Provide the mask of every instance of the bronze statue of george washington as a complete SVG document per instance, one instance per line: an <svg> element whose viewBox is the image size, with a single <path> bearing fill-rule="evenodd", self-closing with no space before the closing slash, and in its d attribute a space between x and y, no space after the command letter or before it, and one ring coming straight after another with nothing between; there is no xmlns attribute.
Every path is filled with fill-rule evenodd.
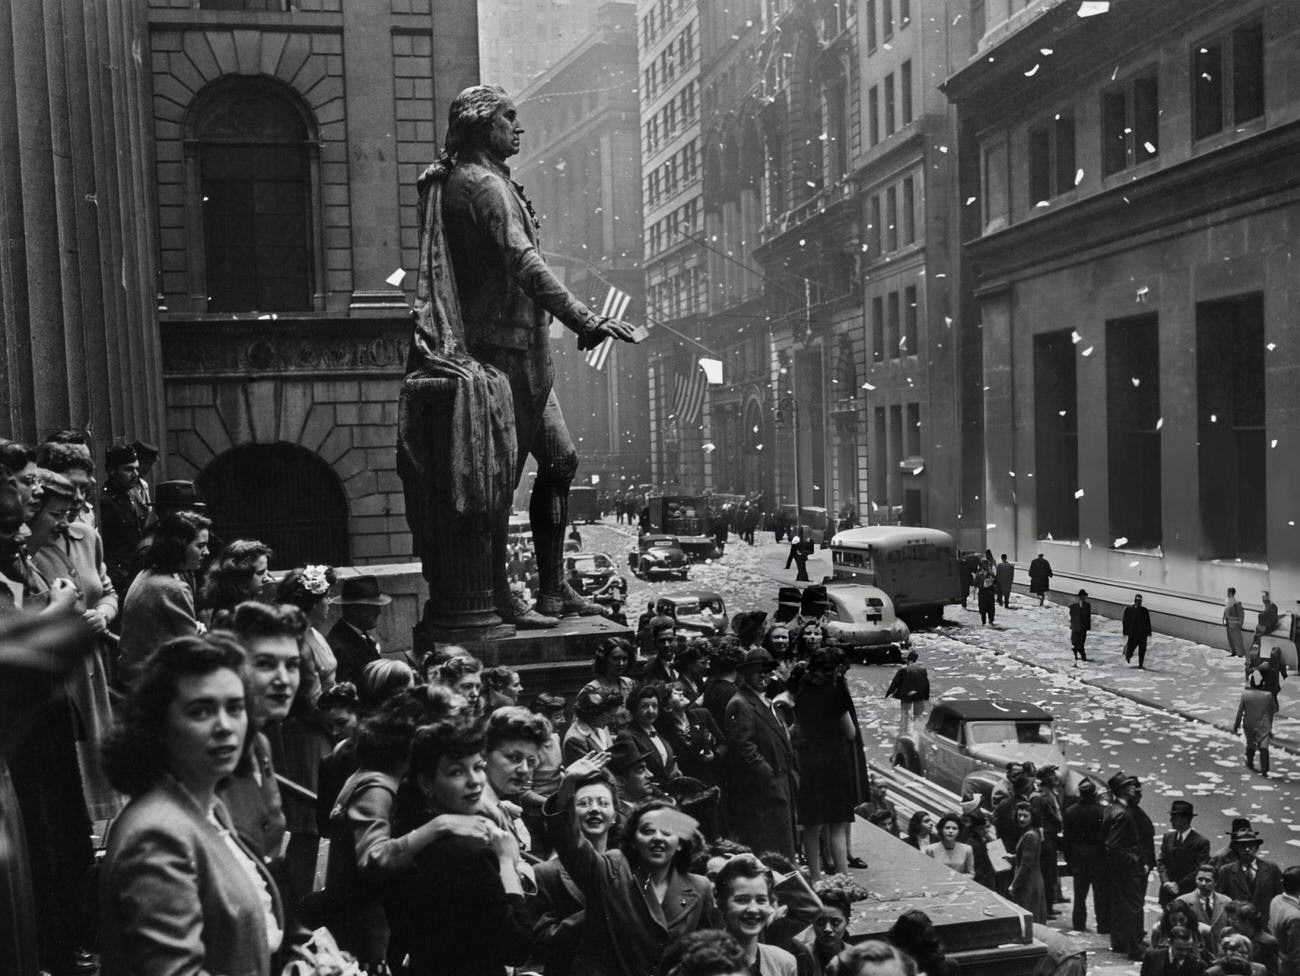
<svg viewBox="0 0 1300 976"><path fill-rule="evenodd" d="M447 354L436 349L447 331L440 319L458 308L464 349L487 379L477 387L499 401L502 381L508 387L513 414L513 445L504 445L505 425L488 420L472 436L486 441L476 462L489 473L487 492L499 497L501 465L507 462L511 492L517 486L529 453L538 466L529 509L539 576L539 595L533 608L510 591L506 574L509 503L491 515L492 592L496 611L505 622L524 627L554 627L562 615L601 613L601 607L570 588L563 575L563 548L568 518L568 494L579 460L554 391L548 326L554 317L577 335L580 350L592 348L607 337L633 342L633 328L618 320L602 318L573 296L550 270L538 251L538 220L521 186L512 180L507 160L518 152L522 132L515 104L499 86L480 85L465 89L451 103L444 151L419 179L422 218L421 277L417 289L416 328L409 371Z"/></svg>

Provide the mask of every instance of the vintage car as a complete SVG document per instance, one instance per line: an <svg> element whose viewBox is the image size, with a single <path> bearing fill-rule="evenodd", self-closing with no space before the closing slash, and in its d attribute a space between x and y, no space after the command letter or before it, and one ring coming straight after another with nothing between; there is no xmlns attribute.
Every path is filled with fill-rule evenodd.
<svg viewBox="0 0 1300 976"><path fill-rule="evenodd" d="M618 589L625 594L627 585L625 580L617 571L615 563L607 554L598 552L565 553L565 571L569 584L578 592L584 596L595 597L603 595L613 589Z"/></svg>
<svg viewBox="0 0 1300 976"><path fill-rule="evenodd" d="M667 602L672 604L672 614L677 622L679 632L688 632L705 636L715 636L726 632L730 622L723 599L717 592L706 590L679 590L660 595L655 602L657 606Z"/></svg>
<svg viewBox="0 0 1300 976"><path fill-rule="evenodd" d="M966 798L978 793L987 807L994 787L1006 784L1005 769L1008 763L1032 762L1037 769L1049 764L1059 767L1063 781L1063 797L1068 804L1077 797L1078 785L1085 777L1093 780L1104 794L1106 780L1098 773L1071 769L1057 738L1053 716L1040 707L1027 702L983 699L948 699L935 702L924 726L896 739L892 762Z"/></svg>
<svg viewBox="0 0 1300 976"><path fill-rule="evenodd" d="M629 554L629 565L633 574L642 579L652 579L664 577L674 577L681 580L687 579L689 574L689 562L677 538L671 535L645 534L638 539L638 548Z"/></svg>
<svg viewBox="0 0 1300 976"><path fill-rule="evenodd" d="M902 649L910 646L910 632L907 624L897 618L889 595L876 587L858 584L832 585L826 587L827 605L824 620L826 634L840 643L849 658L861 662L902 661Z"/></svg>

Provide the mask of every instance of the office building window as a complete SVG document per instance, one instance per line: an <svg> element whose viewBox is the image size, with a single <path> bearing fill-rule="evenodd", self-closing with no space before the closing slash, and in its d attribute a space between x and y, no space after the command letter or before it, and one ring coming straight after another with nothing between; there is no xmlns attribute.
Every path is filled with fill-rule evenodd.
<svg viewBox="0 0 1300 976"><path fill-rule="evenodd" d="M916 355L919 351L918 319L919 321L918 292L916 286L909 285L904 289L903 298L903 321L902 350L904 355Z"/></svg>
<svg viewBox="0 0 1300 976"><path fill-rule="evenodd" d="M872 318L871 322L872 334L872 356L873 362L883 362L885 358L884 351L885 346L884 301L883 296L875 296L872 300Z"/></svg>
<svg viewBox="0 0 1300 976"><path fill-rule="evenodd" d="M895 82L894 75L891 73L885 77L883 90L884 126L885 135L892 135L896 129Z"/></svg>
<svg viewBox="0 0 1300 976"><path fill-rule="evenodd" d="M1237 28L1225 35L1194 45L1191 56L1194 137L1200 139L1262 116L1264 109L1264 51L1262 22L1256 22Z"/></svg>
<svg viewBox="0 0 1300 976"><path fill-rule="evenodd" d="M901 116L903 125L910 124L913 120L912 62L908 60L902 63L900 73Z"/></svg>
<svg viewBox="0 0 1300 976"><path fill-rule="evenodd" d="M1162 544L1161 492L1162 488L1161 426L1158 316L1150 314L1107 322L1106 331L1106 385L1108 484L1110 531L1112 539L1126 538L1128 546L1152 549Z"/></svg>
<svg viewBox="0 0 1300 976"><path fill-rule="evenodd" d="M1105 91L1102 96L1102 155L1103 175L1110 175L1156 157L1159 152L1159 111L1158 84L1155 73L1135 78Z"/></svg>
<svg viewBox="0 0 1300 976"><path fill-rule="evenodd" d="M868 226L867 231L869 256L873 258L879 257L883 250L882 218L880 197L877 193L870 198L868 206Z"/></svg>
<svg viewBox="0 0 1300 976"><path fill-rule="evenodd" d="M896 359L900 357L900 312L899 293L891 290L886 297L886 308L887 312L885 340L889 359Z"/></svg>
<svg viewBox="0 0 1300 976"><path fill-rule="evenodd" d="M909 245L915 243L916 239L915 224L915 201L914 178L908 175L902 182L901 241L903 245Z"/></svg>
<svg viewBox="0 0 1300 976"><path fill-rule="evenodd" d="M869 90L867 98L868 102L868 124L869 142L872 147L880 142L880 127L879 94L878 86L872 85Z"/></svg>
<svg viewBox="0 0 1300 976"><path fill-rule="evenodd" d="M885 40L890 39L893 35L894 29L893 0L880 0L881 10L881 32Z"/></svg>
<svg viewBox="0 0 1300 976"><path fill-rule="evenodd" d="M1061 112L1053 120L1030 129L1029 136L1030 203L1036 204L1066 192L1074 187L1076 171L1075 150L1075 127L1073 115Z"/></svg>
<svg viewBox="0 0 1300 976"><path fill-rule="evenodd" d="M1079 502L1075 495L1078 485L1078 443L1076 353L1069 329L1038 334L1034 338L1034 371L1035 457L1033 485L1036 493L1037 539L1079 540Z"/></svg>
<svg viewBox="0 0 1300 976"><path fill-rule="evenodd" d="M877 22L876 18L877 10L877 0L866 0L864 15L866 20L867 42L867 48L869 52L874 52L877 47Z"/></svg>
<svg viewBox="0 0 1300 976"><path fill-rule="evenodd" d="M885 206L884 249L891 252L898 249L898 219L897 196L896 188L890 185L885 192Z"/></svg>
<svg viewBox="0 0 1300 976"><path fill-rule="evenodd" d="M1263 295L1252 293L1238 297L1199 303L1196 308L1197 376L1197 406L1201 532L1201 558L1265 561L1267 555L1267 438L1265 424L1265 339Z"/></svg>

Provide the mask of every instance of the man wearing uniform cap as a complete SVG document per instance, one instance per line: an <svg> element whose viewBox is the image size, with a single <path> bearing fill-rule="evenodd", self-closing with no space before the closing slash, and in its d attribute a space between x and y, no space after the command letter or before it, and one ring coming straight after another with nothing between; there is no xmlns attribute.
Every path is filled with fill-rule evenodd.
<svg viewBox="0 0 1300 976"><path fill-rule="evenodd" d="M1147 946L1144 940L1144 905L1148 874L1155 865L1153 824L1141 807L1141 785L1137 778L1121 772L1109 778L1108 785L1114 799L1103 814L1103 841L1106 857L1106 867L1111 880L1111 949L1139 962Z"/></svg>
<svg viewBox="0 0 1300 976"><path fill-rule="evenodd" d="M770 653L760 646L747 651L738 669L738 689L726 706L724 727L728 748L728 788L726 798L729 822L735 839L755 850L777 852L794 859L794 804L797 782L794 752L787 729L764 694L769 674L778 665Z"/></svg>
<svg viewBox="0 0 1300 976"><path fill-rule="evenodd" d="M1192 828L1192 820L1195 815L1193 805L1185 800L1173 800L1170 811L1170 822L1172 829L1163 836L1157 860L1157 867L1160 881L1159 902L1162 908L1176 897L1191 892L1195 885L1195 874L1198 867L1210 859L1210 841Z"/></svg>

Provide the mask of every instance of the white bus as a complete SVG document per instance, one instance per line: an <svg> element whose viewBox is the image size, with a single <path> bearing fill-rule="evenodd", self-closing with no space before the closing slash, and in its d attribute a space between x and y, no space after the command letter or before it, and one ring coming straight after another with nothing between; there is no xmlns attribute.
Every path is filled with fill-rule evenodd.
<svg viewBox="0 0 1300 976"><path fill-rule="evenodd" d="M839 532L831 539L833 581L857 582L878 587L890 596L897 614L912 621L935 623L941 618L945 604L961 602L962 595L955 542L948 533L931 528L900 526L868 526Z"/></svg>

